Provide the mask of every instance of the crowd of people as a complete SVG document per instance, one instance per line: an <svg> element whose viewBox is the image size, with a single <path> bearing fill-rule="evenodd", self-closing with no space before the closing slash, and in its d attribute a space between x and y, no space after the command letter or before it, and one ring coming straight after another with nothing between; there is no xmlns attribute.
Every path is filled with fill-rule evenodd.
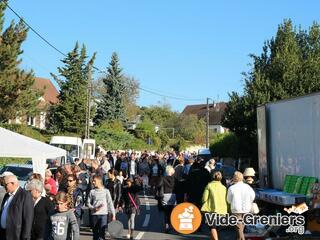
<svg viewBox="0 0 320 240"><path fill-rule="evenodd" d="M34 240L47 239L52 240L79 239L79 235L84 205L90 209L90 221L94 240L104 240L108 223L115 220L118 212L122 212L127 216L128 224L127 239L133 239L135 224L135 217L140 213L138 193L143 192L152 195L157 199L159 210L164 212L165 232L171 231L170 215L175 205L187 201L193 203L204 212L211 212L219 214L227 214L229 210L239 218L249 211L255 196L251 187L243 182L243 175L239 172L235 173L233 186L227 186L223 174L215 168L215 159L206 161L196 156L197 154L168 152L169 153L131 152L110 151L106 153L99 152L95 160L76 159L74 164L67 164L57 167L55 175L47 168L44 178L39 174L33 173L24 188L20 187L17 177L10 172L6 172L1 175L1 183L6 192L1 205L1 212L0 239L11 240L29 239ZM238 239L243 240L243 225L237 225ZM211 230L211 239L218 239L217 229L213 226Z"/></svg>

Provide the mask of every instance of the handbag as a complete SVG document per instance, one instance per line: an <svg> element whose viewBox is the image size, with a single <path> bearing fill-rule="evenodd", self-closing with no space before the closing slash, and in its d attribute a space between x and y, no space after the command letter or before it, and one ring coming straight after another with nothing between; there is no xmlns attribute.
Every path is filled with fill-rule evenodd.
<svg viewBox="0 0 320 240"><path fill-rule="evenodd" d="M253 202L251 205L251 208L250 213L254 214L258 214L259 212L260 211L258 206L257 203Z"/></svg>

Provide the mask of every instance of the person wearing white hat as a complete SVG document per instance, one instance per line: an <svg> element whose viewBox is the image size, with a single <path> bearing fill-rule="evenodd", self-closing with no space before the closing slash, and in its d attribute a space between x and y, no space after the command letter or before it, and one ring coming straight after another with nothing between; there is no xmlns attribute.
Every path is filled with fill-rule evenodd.
<svg viewBox="0 0 320 240"><path fill-rule="evenodd" d="M245 178L245 182L250 185L253 185L254 183L255 170L254 169L250 167L251 168L246 168L243 174L244 178Z"/></svg>

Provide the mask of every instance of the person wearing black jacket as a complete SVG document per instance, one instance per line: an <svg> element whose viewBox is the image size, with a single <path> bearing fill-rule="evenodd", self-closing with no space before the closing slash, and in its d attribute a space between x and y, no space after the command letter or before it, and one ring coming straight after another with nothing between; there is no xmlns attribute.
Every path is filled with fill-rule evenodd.
<svg viewBox="0 0 320 240"><path fill-rule="evenodd" d="M154 158L153 156L152 162L150 166L150 178L149 182L151 189L151 194L155 194L157 189L156 189L159 184L160 179L163 174L163 169L159 161L159 159L156 155Z"/></svg>
<svg viewBox="0 0 320 240"><path fill-rule="evenodd" d="M133 239L133 235L134 227L135 217L139 212L139 208L140 202L138 196L138 194L142 189L141 185L136 181L134 183L131 179L127 179L124 186L122 190L122 194L120 204L124 209L124 211L128 218L128 233L127 237L130 239Z"/></svg>
<svg viewBox="0 0 320 240"><path fill-rule="evenodd" d="M15 175L11 175L4 178L4 185L7 192L2 202L0 214L1 218L0 231L0 240L29 240L31 237L31 232L33 221L33 216L34 214L32 197L30 193L19 186L19 181Z"/></svg>
<svg viewBox="0 0 320 240"><path fill-rule="evenodd" d="M26 190L30 191L31 194L34 202L34 216L31 234L31 240L42 240L45 238L46 230L46 225L45 223L49 220L49 216L54 210L54 204L49 198L41 196L43 189L43 184L40 180L36 179L32 179L26 186Z"/></svg>
<svg viewBox="0 0 320 240"><path fill-rule="evenodd" d="M116 170L112 169L111 168L108 172L108 178L107 182L105 186L110 192L114 205L115 208L118 208L121 197L122 188L121 183L116 177L117 173Z"/></svg>
<svg viewBox="0 0 320 240"><path fill-rule="evenodd" d="M164 210L165 220L165 231L168 232L170 227L170 219L171 213L176 203L176 181L174 176L173 176L175 172L174 168L170 165L169 164L166 168L166 176L162 178L161 179L158 186L158 191L159 191L158 195L160 198L160 200Z"/></svg>
<svg viewBox="0 0 320 240"><path fill-rule="evenodd" d="M188 202L195 204L199 209L201 208L202 204L202 198L204 190L207 185L211 180L212 182L212 176L205 168L205 161L202 159L198 159L198 161L191 166L193 167L191 167L187 178L186 183L187 188L186 189Z"/></svg>

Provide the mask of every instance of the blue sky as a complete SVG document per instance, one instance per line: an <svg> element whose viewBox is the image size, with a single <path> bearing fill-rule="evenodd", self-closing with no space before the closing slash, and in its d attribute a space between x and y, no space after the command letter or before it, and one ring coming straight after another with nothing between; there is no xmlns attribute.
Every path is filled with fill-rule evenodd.
<svg viewBox="0 0 320 240"><path fill-rule="evenodd" d="M235 91L242 92L242 77L241 73L250 69L251 59L247 56L251 53L260 54L264 42L275 35L278 25L290 17L295 25L307 28L315 21L320 22L319 8L320 2L316 1L271 0L267 1L247 0L229 1L153 0L120 0L114 1L92 0L88 1L64 0L47 1L35 0L22 1L12 0L8 4L19 14L35 29L60 50L66 53L72 49L77 41L86 45L89 54L97 52L96 66L101 69L105 69L108 65L112 52L117 51L124 73L139 80L141 87L147 89L155 91L161 94L191 99L203 99L203 101L184 101L166 98L141 91L138 103L141 107L160 103L169 103L174 110L182 111L185 105L205 103L206 96L217 101L228 101L228 92ZM57 73L57 67L63 65L60 61L63 57L47 45L38 37L30 31L27 39L23 46L24 52L22 56L23 62L22 66L27 69L33 69L38 77L50 78L50 72ZM7 25L11 19L16 19L12 12L8 9L5 16Z"/></svg>

